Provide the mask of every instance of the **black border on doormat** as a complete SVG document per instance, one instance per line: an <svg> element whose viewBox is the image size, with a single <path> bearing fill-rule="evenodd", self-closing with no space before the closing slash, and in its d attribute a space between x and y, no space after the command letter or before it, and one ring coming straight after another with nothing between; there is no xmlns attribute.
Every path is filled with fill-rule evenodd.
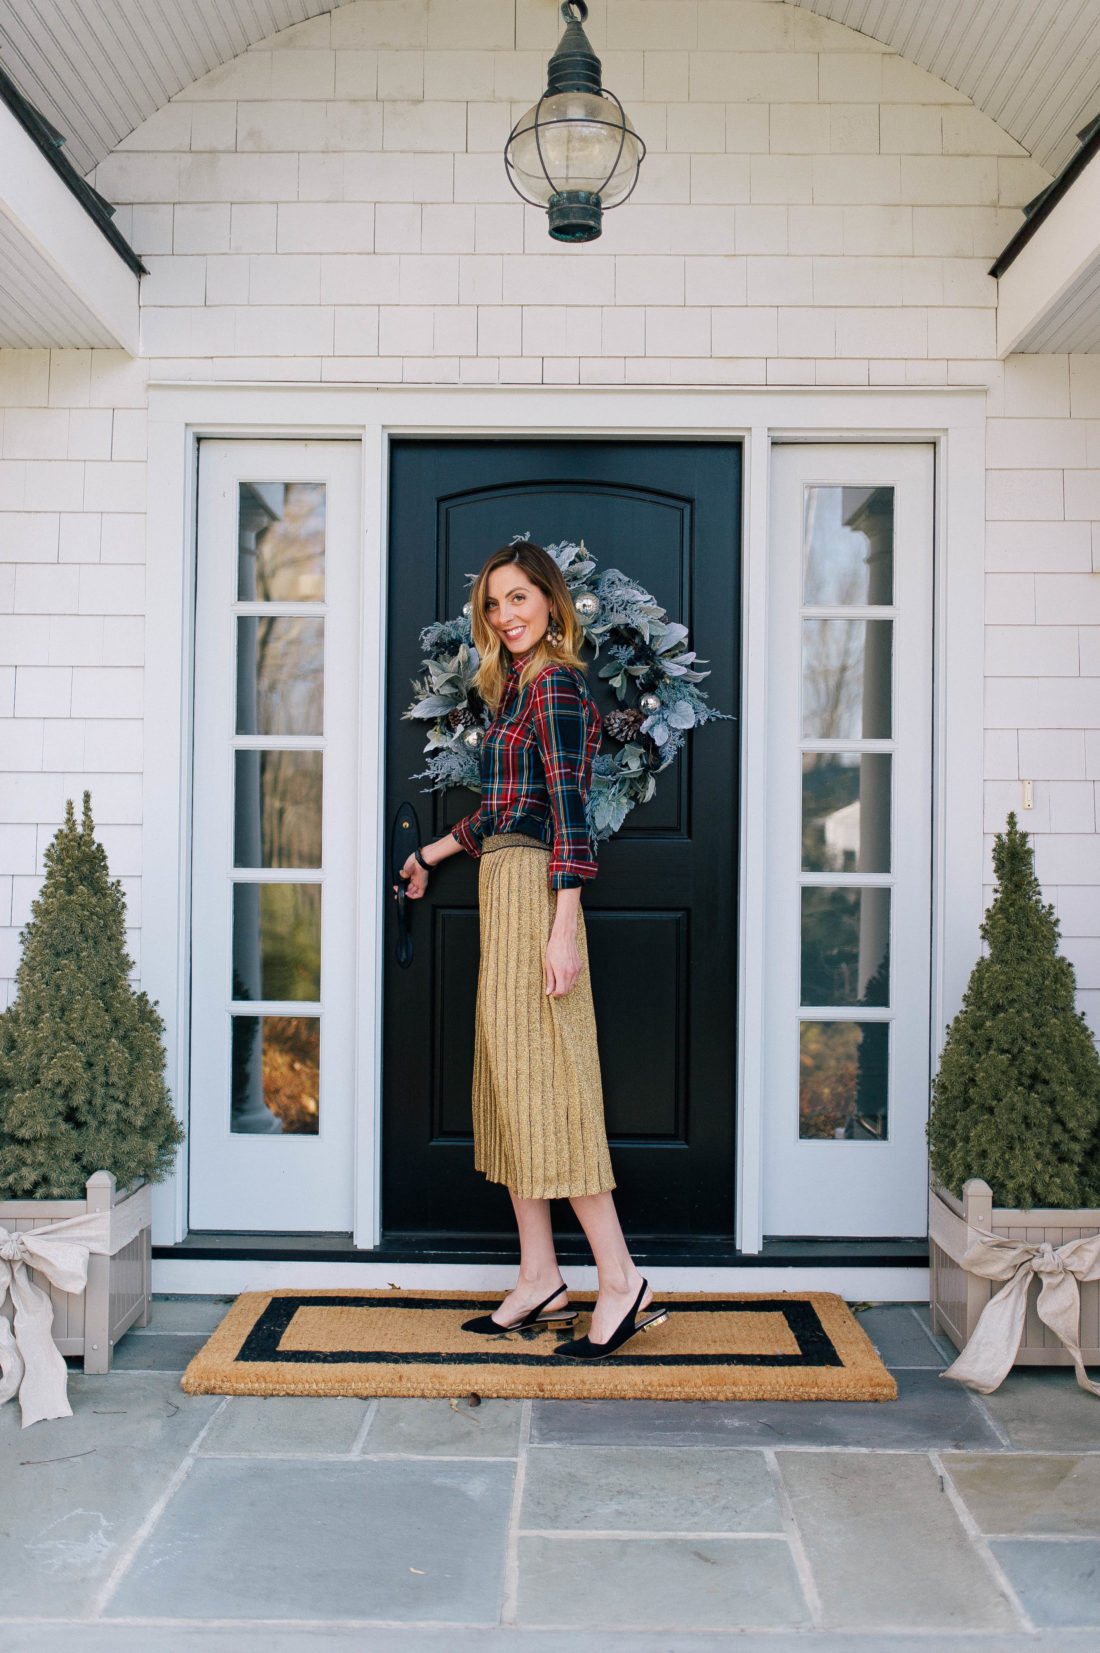
<svg viewBox="0 0 1100 1653"><path fill-rule="evenodd" d="M391 1295L301 1293L272 1297L253 1325L231 1364L376 1364L395 1365L512 1366L545 1365L552 1357L511 1351L494 1343L486 1352L395 1353L391 1351L342 1351L280 1350L279 1343L297 1312L304 1307L394 1308L396 1299ZM645 1355L632 1353L628 1358L630 1365L658 1367L689 1366L748 1366L802 1368L840 1367L844 1366L812 1302L787 1298L739 1300L718 1298L702 1302L676 1302L675 1313L780 1313L799 1348L797 1354L738 1354ZM499 1298L409 1298L400 1303L402 1310L490 1311L499 1305Z"/></svg>

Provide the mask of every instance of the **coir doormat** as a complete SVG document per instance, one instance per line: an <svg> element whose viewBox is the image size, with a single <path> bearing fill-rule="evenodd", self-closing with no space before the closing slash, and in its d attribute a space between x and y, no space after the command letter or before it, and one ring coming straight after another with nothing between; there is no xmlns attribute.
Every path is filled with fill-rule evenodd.
<svg viewBox="0 0 1100 1653"><path fill-rule="evenodd" d="M668 1321L636 1337L604 1362L572 1362L552 1353L565 1334L550 1327L503 1333L496 1339L462 1331L463 1320L496 1309L501 1295L394 1290L249 1292L238 1297L213 1335L190 1363L181 1382L187 1392L244 1395L457 1397L472 1392L488 1398L728 1400L751 1399L877 1401L896 1399L896 1384L841 1297L829 1293L739 1294L655 1294L655 1302L670 1309ZM570 1336L585 1332L593 1294L573 1293L579 1321Z"/></svg>

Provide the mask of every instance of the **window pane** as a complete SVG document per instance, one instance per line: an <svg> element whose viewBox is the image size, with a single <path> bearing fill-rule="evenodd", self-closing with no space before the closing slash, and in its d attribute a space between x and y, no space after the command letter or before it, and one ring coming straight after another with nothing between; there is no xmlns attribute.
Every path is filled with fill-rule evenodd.
<svg viewBox="0 0 1100 1653"><path fill-rule="evenodd" d="M799 1137L803 1139L886 1140L887 1134L889 1042L889 1022L802 1022L800 1036Z"/></svg>
<svg viewBox="0 0 1100 1653"><path fill-rule="evenodd" d="M805 491L803 554L803 602L810 606L855 606L892 603L894 491L891 487L870 487L809 486Z"/></svg>
<svg viewBox="0 0 1100 1653"><path fill-rule="evenodd" d="M235 884L233 908L233 999L238 1000L320 1000L321 885L317 884Z"/></svg>
<svg viewBox="0 0 1100 1653"><path fill-rule="evenodd" d="M809 871L866 872L884 873L890 871L891 756L883 753L804 753L802 761L802 868Z"/></svg>
<svg viewBox="0 0 1100 1653"><path fill-rule="evenodd" d="M237 620L237 733L249 735L321 735L323 731L323 621L319 619L241 616Z"/></svg>
<svg viewBox="0 0 1100 1653"><path fill-rule="evenodd" d="M320 601L324 599L325 485L321 483L241 483L239 501L238 601Z"/></svg>
<svg viewBox="0 0 1100 1653"><path fill-rule="evenodd" d="M802 689L803 695L803 737L829 739L889 738L891 734L891 679L892 621L838 619L808 619L803 621Z"/></svg>
<svg viewBox="0 0 1100 1653"><path fill-rule="evenodd" d="M889 1005L889 946L890 890L885 888L803 887L801 894L801 1004L808 1006Z"/></svg>
<svg viewBox="0 0 1100 1653"><path fill-rule="evenodd" d="M319 868L322 864L322 752L307 751L268 751L238 750L235 757L235 866L243 867Z"/></svg>
<svg viewBox="0 0 1100 1653"><path fill-rule="evenodd" d="M319 1017L244 1017L232 1017L232 1079L231 1130L241 1134L317 1134L319 1126Z"/></svg>

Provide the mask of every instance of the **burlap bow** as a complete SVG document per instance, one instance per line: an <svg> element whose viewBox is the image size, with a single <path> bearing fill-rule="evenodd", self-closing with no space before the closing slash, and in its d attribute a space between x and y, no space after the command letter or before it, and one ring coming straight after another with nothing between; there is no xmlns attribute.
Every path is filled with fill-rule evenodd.
<svg viewBox="0 0 1100 1653"><path fill-rule="evenodd" d="M1100 1387L1087 1377L1079 1343L1080 1298L1078 1282L1100 1280L1100 1235L1074 1240L1055 1248L1048 1242L1028 1245L969 1226L973 1240L962 1261L962 1268L985 1278L1007 1282L988 1302L965 1349L943 1375L964 1383L984 1394L996 1390L1014 1363L1024 1329L1029 1287L1033 1276L1041 1281L1036 1310L1041 1320L1055 1333L1072 1357L1079 1386L1100 1397Z"/></svg>
<svg viewBox="0 0 1100 1653"><path fill-rule="evenodd" d="M10 1294L14 1313L12 1326L0 1312L0 1404L19 1393L23 1427L41 1420L72 1416L67 1394L67 1368L52 1338L53 1306L48 1296L28 1275L31 1267L64 1292L78 1294L86 1289L89 1254L113 1255L131 1241L151 1220L148 1187L109 1210L78 1215L25 1231L11 1232L0 1225L0 1311Z"/></svg>

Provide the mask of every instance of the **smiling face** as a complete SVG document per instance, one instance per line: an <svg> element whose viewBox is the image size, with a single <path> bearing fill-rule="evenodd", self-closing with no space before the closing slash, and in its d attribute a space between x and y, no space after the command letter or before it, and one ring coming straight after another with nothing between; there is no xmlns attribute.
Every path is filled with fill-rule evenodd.
<svg viewBox="0 0 1100 1653"><path fill-rule="evenodd" d="M532 582L517 564L505 564L494 569L488 579L485 603L485 617L489 625L501 638L508 651L514 656L524 655L537 645L546 632L550 614L550 603L544 592Z"/></svg>

